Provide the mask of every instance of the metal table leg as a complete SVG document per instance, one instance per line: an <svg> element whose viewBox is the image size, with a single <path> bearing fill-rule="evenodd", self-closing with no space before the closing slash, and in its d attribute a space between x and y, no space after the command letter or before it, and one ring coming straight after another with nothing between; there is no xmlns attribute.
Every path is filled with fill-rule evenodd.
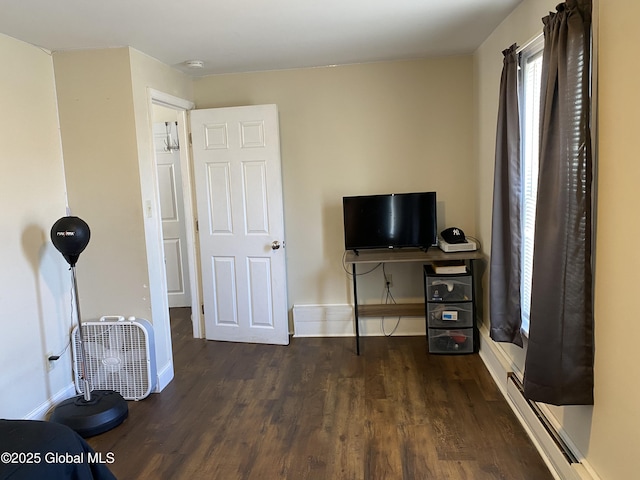
<svg viewBox="0 0 640 480"><path fill-rule="evenodd" d="M354 262L352 265L353 284L354 296L354 319L355 323L356 345L356 351L357 355L360 355L359 330L358 304L357 293L357 282L356 265Z"/></svg>

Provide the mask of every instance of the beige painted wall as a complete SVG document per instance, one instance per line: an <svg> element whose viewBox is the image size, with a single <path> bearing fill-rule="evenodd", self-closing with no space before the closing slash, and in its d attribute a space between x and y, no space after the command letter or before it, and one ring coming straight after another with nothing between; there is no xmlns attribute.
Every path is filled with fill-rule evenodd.
<svg viewBox="0 0 640 480"><path fill-rule="evenodd" d="M126 48L58 53L53 55L5 36L0 36L0 54L7 68L0 75L3 111L0 135L5 146L1 154L5 182L2 186L3 205L15 205L14 209L5 209L4 219L16 235L3 235L0 246L7 259L0 281L0 310L4 322L0 353L6 366L21 358L19 368L7 369L1 377L0 417L8 418L41 417L49 402L59 395L65 398L71 394L71 373L70 350L57 362L54 370L48 373L45 353L61 353L67 343L71 321L69 267L49 241L49 231L54 221L66 214L65 173L71 212L87 221L92 231L91 241L78 262L78 279L82 318L89 321L108 314L133 315L151 320L154 324L159 370L168 365L167 382L172 378L171 351L168 311L153 303L150 292L159 276L152 274L158 266L148 267L145 225L143 215L144 199L154 197L144 189L153 183L149 87L184 99L191 96L192 79L139 52Z"/></svg>
<svg viewBox="0 0 640 480"><path fill-rule="evenodd" d="M0 204L2 208L2 234L0 238L0 333L0 418L22 418L32 413L57 395L64 394L70 382L70 354L68 349L51 372L47 371L45 356L48 352L61 354L67 344L71 318L70 303L70 277L68 265L50 242L50 229L54 222L65 214L65 194L64 175L58 127L52 58L40 49L0 34L0 103L2 110L0 117Z"/></svg>
<svg viewBox="0 0 640 480"><path fill-rule="evenodd" d="M278 105L280 117L288 272L289 304L342 304L351 302L351 285L341 265L344 247L342 209L342 197L348 195L436 190L438 195L440 227L457 224L470 234L474 233L473 205L474 191L472 152L472 58L462 56L438 59L204 77L195 81L194 94L197 108L205 108L274 103ZM423 294L419 267L409 268L396 266L389 266L394 272L395 295L399 298L419 297ZM363 279L362 297L366 302L368 296L378 301L382 278L379 270L369 289Z"/></svg>
<svg viewBox="0 0 640 480"><path fill-rule="evenodd" d="M91 241L78 262L79 299L84 320L96 319L104 315L134 315L149 319L151 313L143 222L137 143L130 68L129 48L63 52L53 54L69 202L73 214L83 218L91 228Z"/></svg>
<svg viewBox="0 0 640 480"><path fill-rule="evenodd" d="M629 302L637 295L637 273L640 269L640 257L629 246L629 242L640 236L640 217L634 209L640 199L638 181L640 177L640 163L638 159L638 110L640 106L640 91L636 80L640 75L640 68L637 63L629 60L629 46L640 44L640 30L636 21L640 16L640 3L634 0L620 0L616 2L599 1L599 92L598 145L599 165L598 196L598 224L595 290L596 346L596 385L594 414L589 449L592 462L604 479L633 478L637 476L637 463L640 450L640 375L640 352L633 340L640 337L640 323L637 312Z"/></svg>
<svg viewBox="0 0 640 480"><path fill-rule="evenodd" d="M487 253L490 246L491 204L497 97L503 49L515 42L524 43L540 29L539 18L555 7L556 1L525 0L479 49L471 62L469 57L211 77L194 81L194 97L199 108L276 102L280 109L285 191L289 272L289 303L350 303L350 285L341 268L342 234L340 199L344 194L437 189L441 203L440 227L456 224L480 238ZM69 360L51 373L45 372L44 352L59 350L68 338L69 305L67 265L47 241L50 224L65 213L65 189L57 127L52 60L44 51L0 35L0 56L5 67L0 74L0 95L5 114L0 121L2 176L0 180L2 201L5 225L11 226L0 239L5 264L0 277L0 363L16 366L0 374L0 417L24 417L69 385ZM88 220L93 238L78 265L80 296L86 318L117 312L148 317L150 309L139 162L144 90L148 86L189 98L189 83L172 77L164 69L126 48L106 51L74 52L54 56L70 203L74 213ZM635 158L636 116L633 108L640 104L635 65L629 61L628 46L638 44L640 33L632 20L640 14L640 5L632 0L621 0L599 8L599 159L596 288L596 406L556 408L553 413L601 479L633 478L640 437L640 388L634 380L640 377L639 350L628 343L640 334L631 304L639 260L627 246L640 232L640 220L628 212L640 193L636 187L640 166ZM504 349L516 366L522 363L517 349ZM173 78L169 83L153 78L156 74ZM416 293L406 284L407 296Z"/></svg>
<svg viewBox="0 0 640 480"><path fill-rule="evenodd" d="M159 375L168 367L172 378L170 332L166 291L161 280L163 275L162 242L158 203L154 188L155 178L149 88L183 98L191 95L191 79L150 57L130 48L55 53L54 60L64 154L70 205L73 213L86 220L92 231L91 242L78 263L78 272L83 319L88 320L115 314L145 318L153 322ZM159 235L153 236L154 226ZM147 204L152 212L147 213Z"/></svg>
<svg viewBox="0 0 640 480"><path fill-rule="evenodd" d="M640 443L640 386L635 379L640 378L640 352L631 342L640 335L640 323L634 319L637 315L629 302L635 295L635 278L640 262L629 246L629 241L640 234L640 220L632 212L635 201L640 199L637 187L640 169L635 153L637 133L637 108L640 104L640 95L636 80L639 68L629 61L628 46L640 42L640 33L634 20L640 15L640 5L632 0L601 3L605 5L593 8L599 22L598 55L599 96L598 103L598 215L595 284L596 359L595 366L595 405L591 407L553 407L551 411L569 437L585 457L586 464L602 479L624 479L637 477L636 465ZM492 34L477 51L474 60L477 113L476 117L478 177L477 182L477 231L486 246L485 251L490 251L491 207L497 100L503 49L515 42L522 44L541 30L540 18L555 7L557 1L525 0ZM504 350L516 366L522 366L523 354L519 348L503 345Z"/></svg>

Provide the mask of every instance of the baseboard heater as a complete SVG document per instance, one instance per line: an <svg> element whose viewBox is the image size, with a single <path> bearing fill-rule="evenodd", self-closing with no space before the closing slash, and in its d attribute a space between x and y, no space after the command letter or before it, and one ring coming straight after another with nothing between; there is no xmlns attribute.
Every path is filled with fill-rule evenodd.
<svg viewBox="0 0 640 480"><path fill-rule="evenodd" d="M507 373L508 381L514 386L516 391L519 392L519 398L514 398L513 394L509 394L520 408L524 402L535 416L541 425L542 425L561 453L569 464L575 464L580 463L577 458L566 443L562 438L536 403L524 397L524 388L522 383L514 372Z"/></svg>

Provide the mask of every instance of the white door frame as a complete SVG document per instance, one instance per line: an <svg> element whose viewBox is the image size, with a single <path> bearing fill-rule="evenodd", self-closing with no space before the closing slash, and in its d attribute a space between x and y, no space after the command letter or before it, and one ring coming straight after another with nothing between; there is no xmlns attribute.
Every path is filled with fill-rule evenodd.
<svg viewBox="0 0 640 480"><path fill-rule="evenodd" d="M156 90L148 88L148 113L152 119L152 106L157 105L172 109L177 111L178 125L178 138L181 146L180 153L180 167L182 179L184 213L186 222L187 250L187 259L191 289L192 325L194 338L203 338L203 318L201 310L199 271L199 264L197 248L197 237L195 227L195 218L193 202L192 177L190 163L189 126L186 112L196 107L193 102ZM164 298L164 307L168 324L168 309L166 271L163 262L164 257L162 237L162 223L159 215L155 215L158 221L152 222L153 227L144 234L154 237L148 242L147 260L151 271L151 265L160 262L154 269L162 278L158 285L150 283L150 290L163 290L150 292L152 298ZM157 179L151 185L154 190L152 194L154 203L153 211L159 212L160 193ZM150 144L153 149L153 134L152 121L150 121ZM156 166L155 154L153 154L154 172ZM148 205L144 205L145 213L148 209ZM160 251L148 251L158 249Z"/></svg>

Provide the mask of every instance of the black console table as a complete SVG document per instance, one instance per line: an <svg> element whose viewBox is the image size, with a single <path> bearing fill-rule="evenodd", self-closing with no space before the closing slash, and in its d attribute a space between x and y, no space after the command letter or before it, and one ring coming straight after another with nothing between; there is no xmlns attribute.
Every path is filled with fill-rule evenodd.
<svg viewBox="0 0 640 480"><path fill-rule="evenodd" d="M360 355L359 326L359 317L386 316L390 315L399 316L421 316L425 314L425 303L399 304L376 304L358 305L357 286L357 266L365 264L416 262L426 265L436 262L457 261L463 261L467 262L472 272L474 260L483 258L483 254L479 251L446 253L436 247L431 247L426 251L418 249L395 249L371 250L347 251L345 255L345 263L352 265L353 288L354 294L354 316L356 340L356 353Z"/></svg>

